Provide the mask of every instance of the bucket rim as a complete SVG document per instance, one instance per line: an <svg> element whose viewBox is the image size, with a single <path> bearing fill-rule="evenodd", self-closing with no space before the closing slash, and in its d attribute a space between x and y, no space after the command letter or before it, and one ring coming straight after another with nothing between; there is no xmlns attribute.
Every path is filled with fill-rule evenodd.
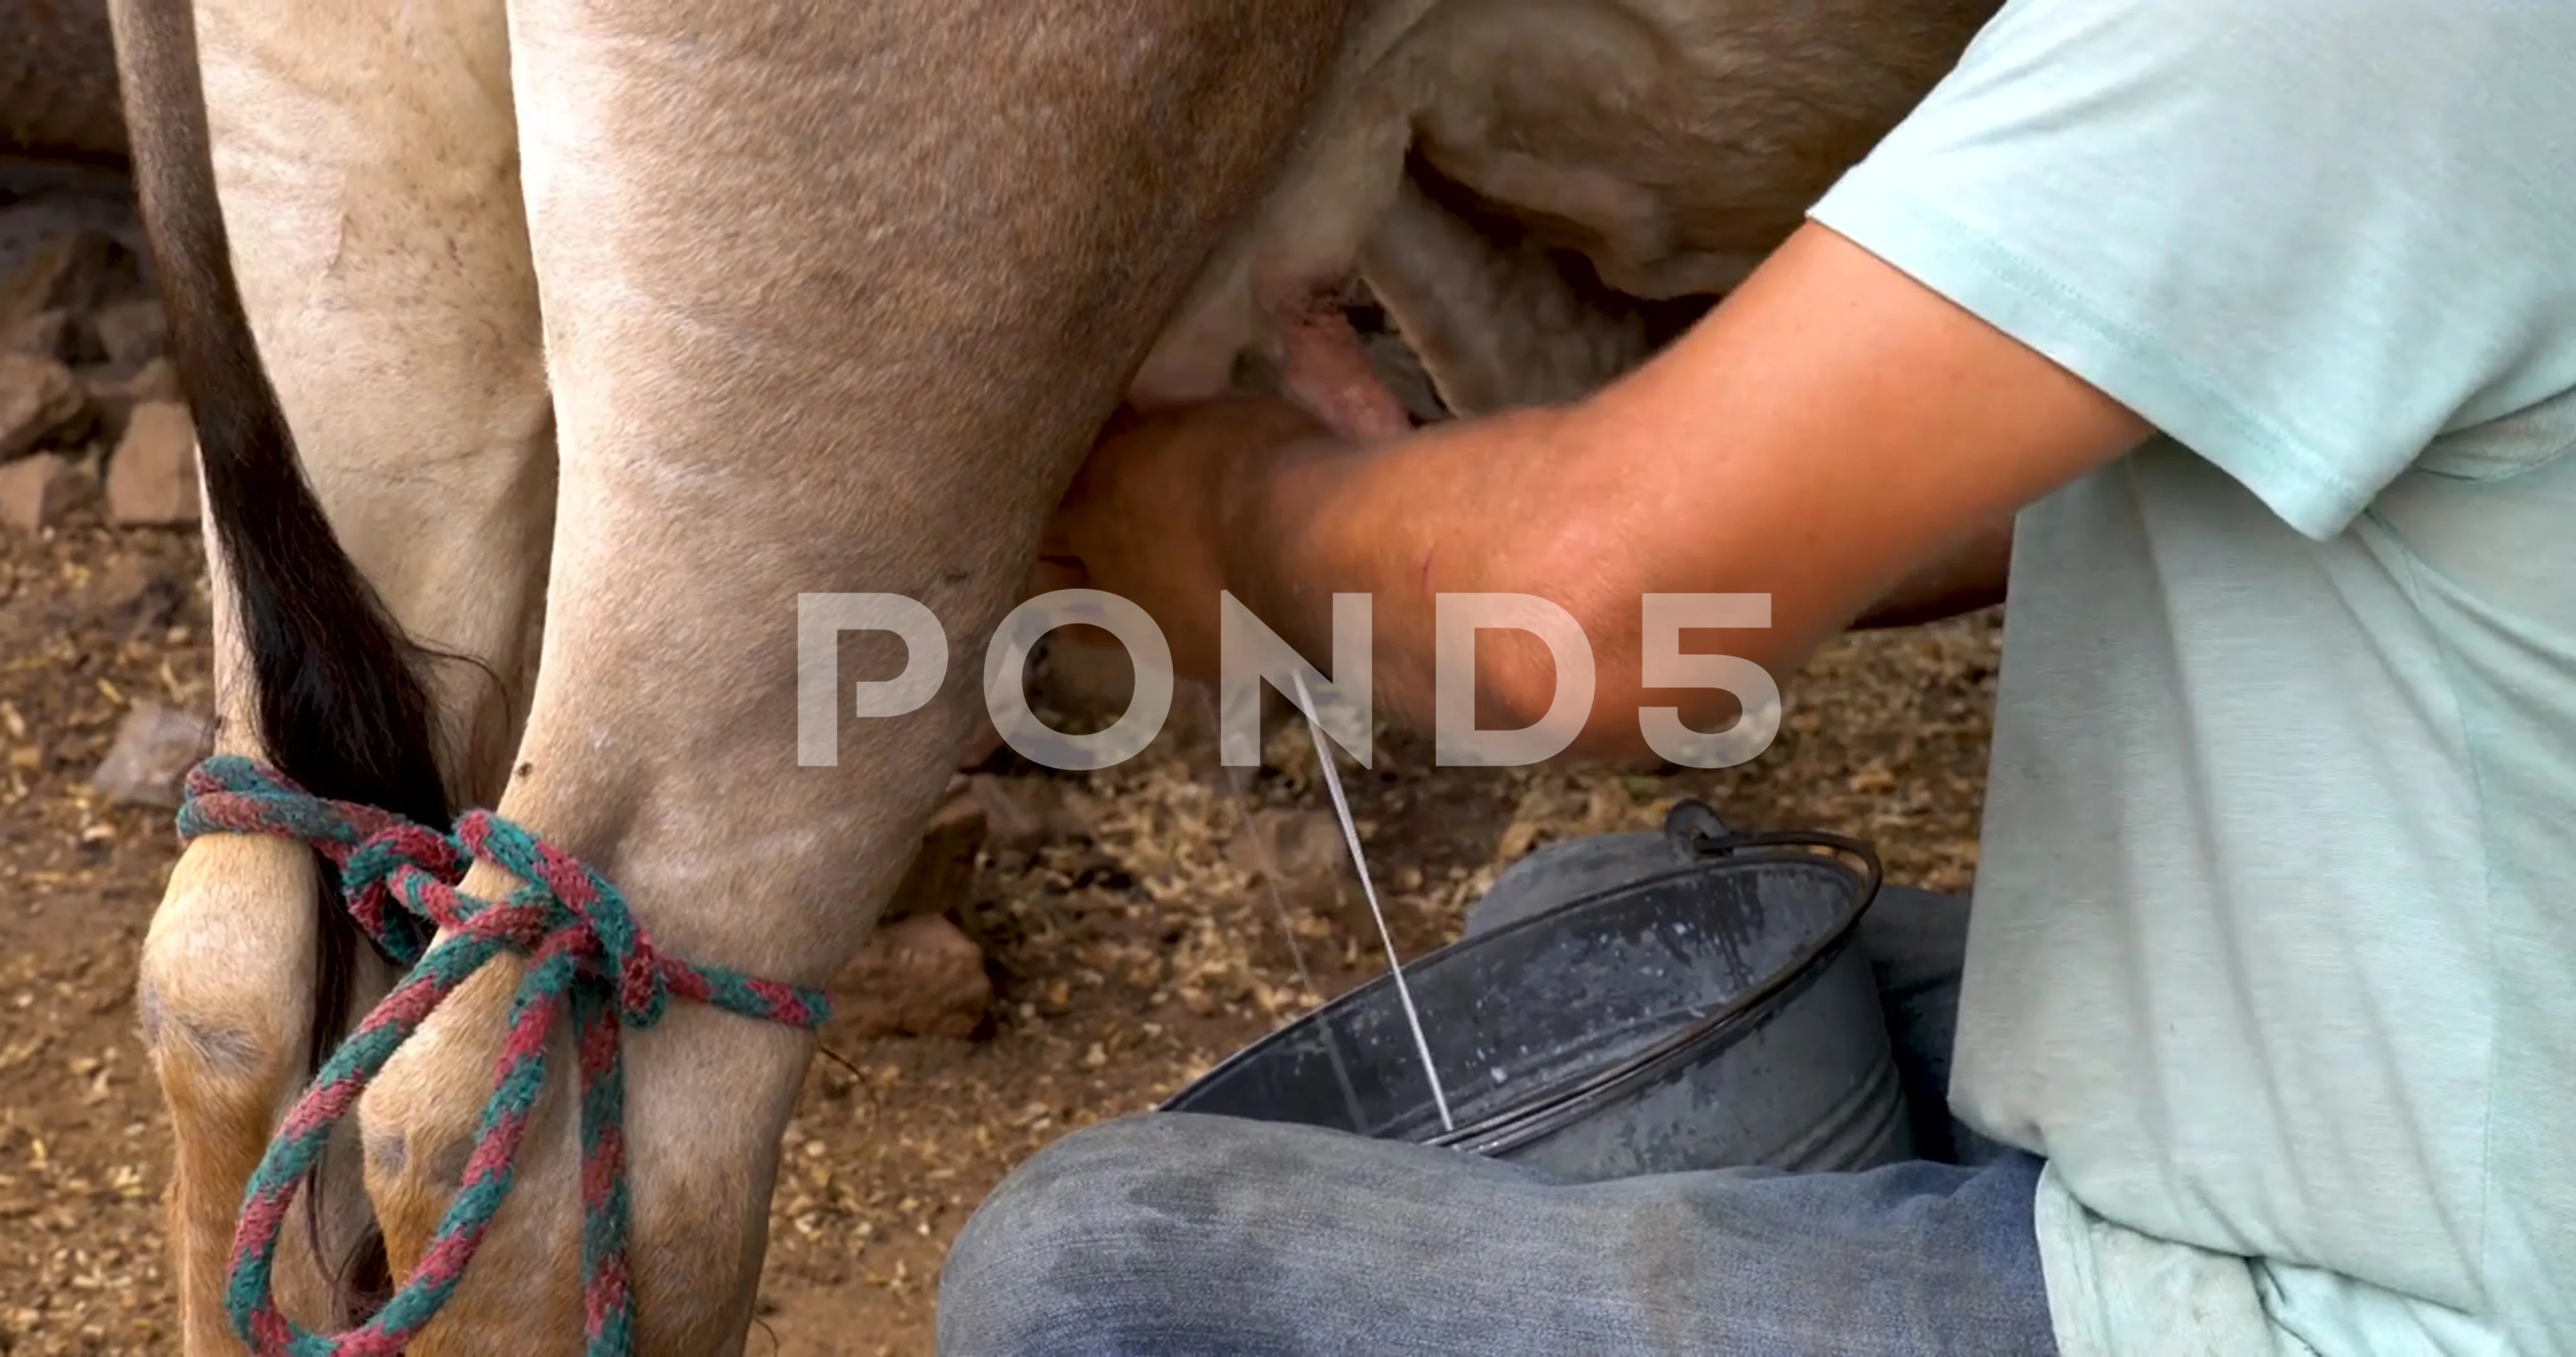
<svg viewBox="0 0 2576 1357"><path fill-rule="evenodd" d="M1542 925L1582 906L1706 873L1723 862L1790 863L1838 872L1851 886L1839 915L1770 976L1740 993L1706 1018L1665 1036L1602 1071L1555 1084L1517 1106L1414 1142L1492 1155L1512 1149L1555 1131L1587 1109L1661 1074L1716 1042L1731 1044L1729 1029L1755 1027L1815 981L1846 947L1884 882L1878 854L1863 840L1823 830L1739 831L1726 826L1706 804L1694 798L1680 801L1668 812L1661 830L1674 846L1677 861L1671 868L1577 896L1542 912L1425 953L1402 967L1408 976L1437 961ZM1227 1057L1163 1100L1155 1110L1168 1111L1213 1080L1263 1056L1295 1030L1357 1006L1394 985L1393 972L1383 972L1290 1021Z"/></svg>
<svg viewBox="0 0 2576 1357"><path fill-rule="evenodd" d="M1860 841L1825 831L1771 831L1728 834L1703 852L1703 858L1567 902L1559 910L1696 875L1718 858L1817 865L1842 871L1855 885L1838 917L1765 980L1744 990L1708 1017L1665 1036L1603 1071L1541 1090L1514 1108L1427 1138L1421 1143L1497 1155L1557 1131L1600 1103L1659 1076L1688 1059L1725 1046L1768 1019L1815 982L1845 949L1883 882L1878 856ZM1860 859L1859 871L1826 855L1802 850L1822 846ZM1558 912L1554 909L1483 936L1493 937L1533 924Z"/></svg>

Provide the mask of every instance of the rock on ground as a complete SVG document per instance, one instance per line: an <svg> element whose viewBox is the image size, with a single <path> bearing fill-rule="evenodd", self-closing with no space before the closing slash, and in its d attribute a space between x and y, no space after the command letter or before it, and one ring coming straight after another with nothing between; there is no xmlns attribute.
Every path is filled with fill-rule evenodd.
<svg viewBox="0 0 2576 1357"><path fill-rule="evenodd" d="M33 537L58 524L66 512L79 502L87 487L84 476L68 461L57 454L43 453L0 464L0 521Z"/></svg>
<svg viewBox="0 0 2576 1357"><path fill-rule="evenodd" d="M147 402L184 403L173 364L166 358L154 358L133 373L119 377L99 371L84 378L104 436L112 439L124 436L134 407Z"/></svg>
<svg viewBox="0 0 2576 1357"><path fill-rule="evenodd" d="M0 351L58 362L65 357L71 335L69 312L58 309L52 309L0 322Z"/></svg>
<svg viewBox="0 0 2576 1357"><path fill-rule="evenodd" d="M147 297L104 307L91 317L92 327L112 372L131 372L160 357L167 346L167 326L164 310L158 301Z"/></svg>
<svg viewBox="0 0 2576 1357"><path fill-rule="evenodd" d="M12 459L53 441L75 436L91 411L86 390L69 369L57 362L20 353L0 353L0 462Z"/></svg>
<svg viewBox="0 0 2576 1357"><path fill-rule="evenodd" d="M205 719L148 702L138 704L129 711L107 753L90 778L91 788L111 801L174 808L180 805L185 774L211 749L212 728Z"/></svg>
<svg viewBox="0 0 2576 1357"><path fill-rule="evenodd" d="M944 915L926 914L902 918L878 930L831 986L836 1035L862 1040L890 1036L929 1036L970 1039L984 1031L995 996L981 948Z"/></svg>
<svg viewBox="0 0 2576 1357"><path fill-rule="evenodd" d="M953 778L948 798L932 816L915 857L882 914L879 929L845 967L832 988L837 1035L860 1039L894 1036L974 1037L983 1032L994 997L984 950L948 917L971 902L980 852L986 840L987 813L964 776Z"/></svg>
<svg viewBox="0 0 2576 1357"><path fill-rule="evenodd" d="M198 521L199 491L194 454L195 431L186 407L175 402L154 400L138 403L131 412L124 434L109 459L105 485L109 518L120 525L179 525Z"/></svg>

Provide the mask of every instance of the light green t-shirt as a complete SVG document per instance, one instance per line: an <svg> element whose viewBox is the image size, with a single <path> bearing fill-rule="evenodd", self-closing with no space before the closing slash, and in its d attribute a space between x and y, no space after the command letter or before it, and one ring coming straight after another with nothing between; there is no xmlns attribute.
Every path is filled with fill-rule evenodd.
<svg viewBox="0 0 2576 1357"><path fill-rule="evenodd" d="M2134 407L2167 435L2025 512L2019 523L1952 1099L1964 1120L2049 1158L2034 1210L2055 1324L2071 1354L2576 1355L2576 456L2576 6L2547 0L2012 0L1930 101L1815 208L1814 216Z"/></svg>

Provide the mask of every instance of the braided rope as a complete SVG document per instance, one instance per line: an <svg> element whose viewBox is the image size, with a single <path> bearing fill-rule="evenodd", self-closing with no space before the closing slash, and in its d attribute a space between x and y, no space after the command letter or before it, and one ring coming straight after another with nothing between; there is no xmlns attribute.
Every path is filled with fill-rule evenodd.
<svg viewBox="0 0 2576 1357"><path fill-rule="evenodd" d="M582 1260L587 1357L623 1357L632 1347L633 1307L628 1266L621 1028L646 1029L660 1020L671 996L810 1030L829 1016L821 993L660 956L633 921L619 893L596 873L514 825L478 809L447 835L370 807L316 798L272 770L228 754L210 759L191 772L177 823L183 843L206 833L262 833L310 843L340 868L346 906L357 923L408 973L337 1049L288 1114L249 1184L230 1259L226 1302L235 1333L265 1357L395 1357L448 1300L513 1183L518 1151L546 1074L547 1034L568 1010L576 1032L580 1089ZM319 1335L292 1324L273 1303L272 1263L294 1187L318 1159L332 1128L349 1115L367 1084L438 1005L481 966L506 948L532 958L515 996L489 1102L458 1192L411 1277L365 1325L338 1335ZM477 859L497 865L524 884L500 901L477 900L456 888Z"/></svg>

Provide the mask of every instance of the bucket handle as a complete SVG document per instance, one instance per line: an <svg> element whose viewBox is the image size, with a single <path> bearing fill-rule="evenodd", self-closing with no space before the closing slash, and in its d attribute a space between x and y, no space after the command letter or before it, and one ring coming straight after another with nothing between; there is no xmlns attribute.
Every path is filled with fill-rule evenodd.
<svg viewBox="0 0 2576 1357"><path fill-rule="evenodd" d="M1661 828L1678 859L1685 863L1727 855L1744 842L1745 836L1725 824L1713 807L1696 798L1685 798L1669 808Z"/></svg>
<svg viewBox="0 0 2576 1357"><path fill-rule="evenodd" d="M1882 866L1875 851L1862 841L1824 831L1747 831L1729 827L1712 807L1698 798L1684 798L1668 809L1660 830L1681 867L1690 869L1709 860L1728 857L1748 849L1819 848L1858 864L1863 886L1855 916L1874 899L1882 881Z"/></svg>

